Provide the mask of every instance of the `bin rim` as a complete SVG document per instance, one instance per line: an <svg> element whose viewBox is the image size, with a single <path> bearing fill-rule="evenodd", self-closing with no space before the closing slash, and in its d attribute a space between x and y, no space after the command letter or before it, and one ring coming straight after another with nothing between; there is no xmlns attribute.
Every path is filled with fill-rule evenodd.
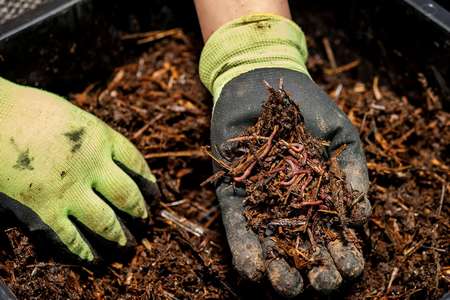
<svg viewBox="0 0 450 300"><path fill-rule="evenodd" d="M418 14L423 18L430 21L450 36L450 12L440 5L435 1L431 0L402 0L405 4L409 6Z"/></svg>
<svg viewBox="0 0 450 300"><path fill-rule="evenodd" d="M60 14L66 10L68 10L73 6L78 4L82 2L91 1L89 0L54 0L49 2L45 3L30 11L26 12L20 16L3 24L2 25L0 31L0 43L20 33L28 30L39 25L41 23L52 18L52 17Z"/></svg>

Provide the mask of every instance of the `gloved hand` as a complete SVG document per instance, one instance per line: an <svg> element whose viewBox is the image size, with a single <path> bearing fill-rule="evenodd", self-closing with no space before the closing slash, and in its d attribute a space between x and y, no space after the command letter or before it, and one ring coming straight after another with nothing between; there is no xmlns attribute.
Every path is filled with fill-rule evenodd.
<svg viewBox="0 0 450 300"><path fill-rule="evenodd" d="M263 102L267 99L266 89L263 84L264 80L276 88L281 78L285 89L297 103L304 118L306 128L313 135L330 141L329 154L344 144L348 145L338 159L339 163L346 175L347 182L356 190L364 193L364 197L353 207L352 215L354 224L364 223L371 212L370 204L365 195L368 188L368 176L365 158L357 130L352 125L346 116L328 96L311 79L305 66L307 51L304 35L298 26L290 20L279 16L264 14L257 14L240 18L224 25L211 35L202 52L200 63L200 74L202 81L214 96L215 105L213 111L211 131L211 142L214 155L225 160L220 150L226 140L241 134L248 127L254 124L261 111ZM218 183L216 191L222 210L223 220L235 267L242 275L253 281L260 281L266 274L277 292L287 297L294 297L303 291L303 280L298 270L289 266L285 260L265 261L265 255L273 246L269 240L262 245L256 235L248 228L242 212L245 193L233 187L231 180L225 179ZM316 290L329 292L338 288L342 281L342 277L353 278L359 275L363 270L364 262L362 255L350 240L336 240L328 245L314 248L315 256L322 263L313 267L308 273L309 281Z"/></svg>
<svg viewBox="0 0 450 300"><path fill-rule="evenodd" d="M135 147L123 136L92 115L85 112L58 96L35 88L20 86L0 78L0 210L10 211L33 232L43 234L82 260L91 261L97 256L75 223L79 223L97 235L120 246L124 246L131 241L131 237L114 212L112 206L136 218L146 218L148 214L144 196L149 200L159 195L159 190L145 160Z"/></svg>

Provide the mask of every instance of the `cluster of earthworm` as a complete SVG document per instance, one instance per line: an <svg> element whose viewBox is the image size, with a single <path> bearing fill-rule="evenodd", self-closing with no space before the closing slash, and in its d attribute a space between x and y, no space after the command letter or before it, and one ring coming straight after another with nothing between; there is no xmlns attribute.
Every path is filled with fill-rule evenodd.
<svg viewBox="0 0 450 300"><path fill-rule="evenodd" d="M244 201L246 218L249 226L263 239L270 236L291 248L298 247L299 239L308 240L312 244L336 238L331 229L337 226L344 227L353 197L352 192L347 190L344 177L334 171L337 167L335 157L327 161L323 156L329 143L309 135L304 129L303 119L297 106L282 89L277 91L269 87L269 98L264 105L257 123L240 136L228 140L226 157L231 163L223 163L227 169L221 174L231 177L234 185L245 187L247 195Z"/></svg>

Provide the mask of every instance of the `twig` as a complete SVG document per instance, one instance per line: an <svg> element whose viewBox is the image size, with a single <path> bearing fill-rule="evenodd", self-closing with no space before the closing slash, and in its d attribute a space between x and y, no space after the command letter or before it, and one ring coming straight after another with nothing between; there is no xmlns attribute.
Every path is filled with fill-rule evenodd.
<svg viewBox="0 0 450 300"><path fill-rule="evenodd" d="M334 92L334 97L332 97L336 100L338 100L340 96L343 89L343 85L341 82L336 88Z"/></svg>
<svg viewBox="0 0 450 300"><path fill-rule="evenodd" d="M137 139L152 125L157 121L161 119L164 115L165 114L159 113L158 115L147 123L141 128L133 134L132 139L136 140Z"/></svg>
<svg viewBox="0 0 450 300"><path fill-rule="evenodd" d="M200 184L200 186L204 186L210 183L216 182L219 179L225 175L225 172L221 170L215 173L209 177L204 181Z"/></svg>
<svg viewBox="0 0 450 300"><path fill-rule="evenodd" d="M350 70L360 65L360 60L358 59L347 64L337 67L334 69L330 69L326 68L325 70L325 74L330 75L334 75L349 71Z"/></svg>
<svg viewBox="0 0 450 300"><path fill-rule="evenodd" d="M289 226L287 227L301 226L306 224L305 219L306 218L278 218L280 219L275 219L269 222L268 225L271 226Z"/></svg>
<svg viewBox="0 0 450 300"><path fill-rule="evenodd" d="M150 153L143 156L147 159L155 158L174 157L206 157L207 153L202 149L196 149L194 150L174 151L165 152L157 153Z"/></svg>
<svg viewBox="0 0 450 300"><path fill-rule="evenodd" d="M318 211L319 212L329 214L338 215L339 217L339 214L335 211L320 209L316 211Z"/></svg>
<svg viewBox="0 0 450 300"><path fill-rule="evenodd" d="M216 206L215 208L217 209L213 212L213 214L209 219L204 225L205 228L209 228L217 219L220 215L220 211L219 211Z"/></svg>
<svg viewBox="0 0 450 300"><path fill-rule="evenodd" d="M179 36L182 32L183 31L179 28L176 28L167 30L159 31L153 31L141 33L128 34L124 34L121 38L123 40L134 39L138 39L137 43L140 44L146 43L154 41L170 36Z"/></svg>
<svg viewBox="0 0 450 300"><path fill-rule="evenodd" d="M394 267L393 271L392 271L390 279L387 287L386 292L388 294L390 293L391 287L398 273L399 269L398 267Z"/></svg>
<svg viewBox="0 0 450 300"><path fill-rule="evenodd" d="M182 204L188 201L187 199L180 199L182 200L174 201L169 203L165 203L166 206L171 207L177 206Z"/></svg>
<svg viewBox="0 0 450 300"><path fill-rule="evenodd" d="M164 295L165 296L170 299L175 300L179 300L179 298L178 298L171 293L167 291L163 290L162 292Z"/></svg>
<svg viewBox="0 0 450 300"><path fill-rule="evenodd" d="M358 197L353 200L350 206L350 208L353 208L354 206L355 205L360 202L360 201L363 197L366 194L363 192L361 192L359 196L358 194Z"/></svg>
<svg viewBox="0 0 450 300"><path fill-rule="evenodd" d="M142 243L147 250L151 252L152 251L152 247L150 241L149 242L147 238L143 238L142 241Z"/></svg>
<svg viewBox="0 0 450 300"><path fill-rule="evenodd" d="M209 156L218 164L223 168L230 172L231 168L228 164L227 164L221 160L217 158L209 151L204 148L203 149L205 153Z"/></svg>
<svg viewBox="0 0 450 300"><path fill-rule="evenodd" d="M146 124L141 128L133 134L132 139L135 140L138 138L150 127L151 123L150 122Z"/></svg>
<svg viewBox="0 0 450 300"><path fill-rule="evenodd" d="M437 222L434 227L432 233L432 240L431 249L433 254L433 258L436 266L435 275L435 288L437 289L439 285L439 278L441 273L440 256L438 252L436 250L436 241L438 233L439 223L440 222ZM438 218L441 214L443 203L445 193L445 189L446 183L443 183L441 193L439 205L437 211Z"/></svg>
<svg viewBox="0 0 450 300"><path fill-rule="evenodd" d="M434 249L436 251L443 253L447 253L447 250L445 249L432 247L426 246L422 246L422 248L427 249Z"/></svg>
<svg viewBox="0 0 450 300"><path fill-rule="evenodd" d="M332 68L333 72L334 73L335 73L337 66L332 48L331 48L329 40L327 37L324 37L322 41L325 48L326 54Z"/></svg>
<svg viewBox="0 0 450 300"><path fill-rule="evenodd" d="M295 254L296 254L300 256L306 261L310 261L312 259L306 255L301 251L298 248L298 244L296 244L296 248L294 248ZM295 242L299 241L300 236L297 236L297 241Z"/></svg>
<svg viewBox="0 0 450 300"><path fill-rule="evenodd" d="M362 133L365 127L367 117L368 113L369 112L365 112L363 116L359 130L360 133ZM369 111L370 113L370 110Z"/></svg>
<svg viewBox="0 0 450 300"><path fill-rule="evenodd" d="M375 76L373 80L373 92L376 99L376 100L380 100L382 97L382 95L379 89L378 85L379 81L379 77L377 76Z"/></svg>
<svg viewBox="0 0 450 300"><path fill-rule="evenodd" d="M380 105L372 103L370 106L372 108L376 110L383 110L383 111L387 108L383 105ZM396 141L395 141L396 143L398 142ZM414 129L415 131L415 128Z"/></svg>
<svg viewBox="0 0 450 300"><path fill-rule="evenodd" d="M323 173L321 173L318 181L316 190L314 194L314 199L318 199L317 198L319 191L323 176Z"/></svg>
<svg viewBox="0 0 450 300"><path fill-rule="evenodd" d="M312 232L310 228L307 228L307 231L309 239L313 248L316 248L317 246L317 244L315 240Z"/></svg>
<svg viewBox="0 0 450 300"><path fill-rule="evenodd" d="M49 262L50 263L45 263L31 264L26 266L26 268L34 268L39 267L37 268L44 267L59 267L63 268L68 267L80 267L79 265L65 264L60 264Z"/></svg>
<svg viewBox="0 0 450 300"><path fill-rule="evenodd" d="M268 140L269 138L270 137L258 136L253 135L251 136L243 136L232 138L227 140L227 142L237 142L251 140L255 139L264 140Z"/></svg>
<svg viewBox="0 0 450 300"><path fill-rule="evenodd" d="M442 209L443 205L444 198L446 190L446 184L445 181L442 185L440 200L440 201L437 211L437 216L439 217L441 214Z"/></svg>
<svg viewBox="0 0 450 300"><path fill-rule="evenodd" d="M210 263L206 262L203 255L200 254L201 251L192 244L192 242L186 239L182 236L176 236L175 238L184 245L186 245L191 249L193 254L195 258L196 258L203 263L201 265L200 263L201 270L199 271L204 272L209 276L211 276L212 279L220 284L231 293L234 297L234 298L238 299L237 293L225 282L224 282L214 269L210 267ZM199 274L197 270L193 271L201 278L203 278L203 276Z"/></svg>
<svg viewBox="0 0 450 300"><path fill-rule="evenodd" d="M408 249L403 251L404 258L402 259L405 260L422 246L426 241L427 240L421 240L413 246L409 248Z"/></svg>
<svg viewBox="0 0 450 300"><path fill-rule="evenodd" d="M161 217L173 223L198 237L200 237L205 234L205 229L199 225L192 222L188 220L184 217L178 215L174 212L171 212L165 209L162 209L160 213Z"/></svg>

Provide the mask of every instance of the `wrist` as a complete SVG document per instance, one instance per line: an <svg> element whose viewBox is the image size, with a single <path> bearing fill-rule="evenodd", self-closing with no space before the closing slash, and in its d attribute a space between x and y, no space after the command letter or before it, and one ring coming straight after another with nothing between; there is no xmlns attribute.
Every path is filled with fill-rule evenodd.
<svg viewBox="0 0 450 300"><path fill-rule="evenodd" d="M307 50L305 36L297 24L286 18L271 14L252 14L234 20L224 25L213 33L205 45L200 58L200 76L202 81L213 95L215 103L225 84L234 78L244 73L261 68L283 68L300 72L309 76L305 64L307 57Z"/></svg>

